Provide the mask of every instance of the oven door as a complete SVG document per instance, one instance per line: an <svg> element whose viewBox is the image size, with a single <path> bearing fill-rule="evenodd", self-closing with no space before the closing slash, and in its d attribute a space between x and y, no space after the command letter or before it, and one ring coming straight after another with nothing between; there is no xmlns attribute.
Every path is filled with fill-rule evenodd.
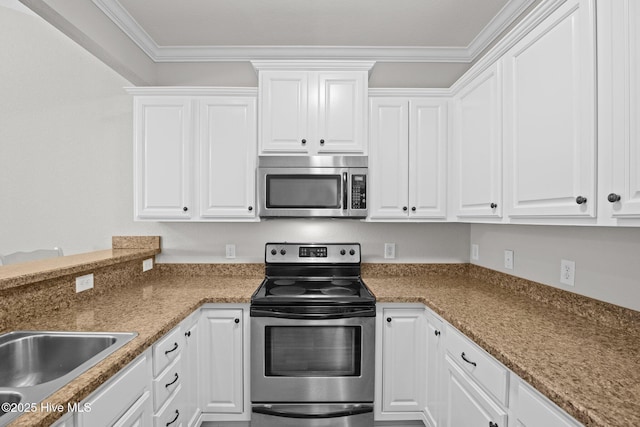
<svg viewBox="0 0 640 427"><path fill-rule="evenodd" d="M306 319L302 313L283 313L273 317L252 313L251 322L251 398L253 403L292 402L373 402L374 397L375 345L375 317L342 317L314 314L312 319Z"/></svg>

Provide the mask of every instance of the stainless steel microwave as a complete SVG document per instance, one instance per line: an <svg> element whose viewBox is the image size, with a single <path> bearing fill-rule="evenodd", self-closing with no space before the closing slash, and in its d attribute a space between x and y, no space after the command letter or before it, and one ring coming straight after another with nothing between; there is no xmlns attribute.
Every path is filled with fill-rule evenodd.
<svg viewBox="0 0 640 427"><path fill-rule="evenodd" d="M260 156L258 162L259 216L265 218L303 217L310 218L365 218L367 214L367 204L368 158L364 156Z"/></svg>

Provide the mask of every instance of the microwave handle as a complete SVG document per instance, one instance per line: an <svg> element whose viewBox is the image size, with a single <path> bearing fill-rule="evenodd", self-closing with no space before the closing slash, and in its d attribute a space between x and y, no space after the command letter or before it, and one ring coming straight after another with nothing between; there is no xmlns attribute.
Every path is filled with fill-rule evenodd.
<svg viewBox="0 0 640 427"><path fill-rule="evenodd" d="M347 172L343 172L343 210L347 210L348 208L348 186L347 188L348 182L348 174Z"/></svg>

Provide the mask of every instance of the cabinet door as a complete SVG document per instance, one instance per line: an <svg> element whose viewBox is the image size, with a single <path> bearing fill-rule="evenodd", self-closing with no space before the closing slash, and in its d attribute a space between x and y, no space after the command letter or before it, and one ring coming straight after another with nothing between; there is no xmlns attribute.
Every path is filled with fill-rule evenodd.
<svg viewBox="0 0 640 427"><path fill-rule="evenodd" d="M558 408L551 402L536 391L527 386L519 379L517 394L517 400L515 403L516 421L516 427L576 427L580 425L568 417L562 410Z"/></svg>
<svg viewBox="0 0 640 427"><path fill-rule="evenodd" d="M297 153L306 153L313 137L309 132L308 117L309 72L299 71L261 71L259 84L260 108L259 127L260 149L262 153L292 152Z"/></svg>
<svg viewBox="0 0 640 427"><path fill-rule="evenodd" d="M317 77L318 117L314 144L318 144L317 149L318 153L365 153L367 85L367 71L363 72L350 72L336 73L320 72ZM309 96L312 102L313 97Z"/></svg>
<svg viewBox="0 0 640 427"><path fill-rule="evenodd" d="M183 380L185 401L184 404L185 415L184 419L187 426L192 427L196 426L196 423L201 412L200 405L200 401L198 398L198 384L200 380L198 365L199 343L199 324L195 323L190 328L186 330L185 335L184 362L183 371L186 377L184 382Z"/></svg>
<svg viewBox="0 0 640 427"><path fill-rule="evenodd" d="M409 151L408 155L409 165L409 218L446 218L446 160L447 138L447 100L435 99L411 99L409 103Z"/></svg>
<svg viewBox="0 0 640 427"><path fill-rule="evenodd" d="M640 4L632 0L605 0L598 3L599 78L599 98L600 102L599 129L600 135L599 142L602 148L600 168L601 179L604 181L598 201L607 205L607 213L613 217L620 219L640 217L640 17Z"/></svg>
<svg viewBox="0 0 640 427"><path fill-rule="evenodd" d="M254 98L224 97L210 97L200 101L200 137L199 141L200 147L200 216L204 218L256 218L255 200L256 122L256 102Z"/></svg>
<svg viewBox="0 0 640 427"><path fill-rule="evenodd" d="M204 309L201 320L201 335L203 347L200 351L200 383L201 409L206 413L243 413L243 360L243 311L239 309Z"/></svg>
<svg viewBox="0 0 640 427"><path fill-rule="evenodd" d="M507 427L507 413L496 404L468 377L462 371L450 357L445 355L445 384L444 391L446 395L446 412L443 425L447 427L476 426L484 426Z"/></svg>
<svg viewBox="0 0 640 427"><path fill-rule="evenodd" d="M136 219L189 219L191 215L192 137L191 133L192 125L191 103L188 98L178 97L137 97L134 102L135 164L134 183L135 213Z"/></svg>
<svg viewBox="0 0 640 427"><path fill-rule="evenodd" d="M408 103L406 98L382 98L371 98L370 103L371 128L370 133L370 184L371 193L369 197L371 219L385 219L408 218Z"/></svg>
<svg viewBox="0 0 640 427"><path fill-rule="evenodd" d="M456 216L460 218L481 217L502 217L502 112L500 63L494 65L477 77L461 90L454 100L454 108L453 169L453 183L452 188L455 195Z"/></svg>
<svg viewBox="0 0 640 427"><path fill-rule="evenodd" d="M151 409L150 399L151 401L150 393L147 391L127 411L112 427L151 427L153 415Z"/></svg>
<svg viewBox="0 0 640 427"><path fill-rule="evenodd" d="M384 309L383 313L382 350L382 412L412 412L421 413L424 408L422 401L422 392L424 385L425 340L424 335L424 309Z"/></svg>
<svg viewBox="0 0 640 427"><path fill-rule="evenodd" d="M427 310L425 310L426 332L425 384L424 399L424 413L429 427L438 427L440 424L440 415L444 401L440 381L442 371L441 362L443 355L441 340L443 328L443 323Z"/></svg>
<svg viewBox="0 0 640 427"><path fill-rule="evenodd" d="M527 216L538 217L593 217L595 213L595 156L596 152L595 133L596 124L595 105L595 33L593 0L568 0L512 48L505 56L505 133L509 211L511 217Z"/></svg>

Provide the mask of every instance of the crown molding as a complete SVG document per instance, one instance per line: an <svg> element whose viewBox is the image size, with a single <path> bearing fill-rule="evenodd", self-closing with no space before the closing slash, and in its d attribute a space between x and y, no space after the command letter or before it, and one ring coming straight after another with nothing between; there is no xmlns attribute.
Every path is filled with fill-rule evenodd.
<svg viewBox="0 0 640 427"><path fill-rule="evenodd" d="M128 94L138 96L150 95L179 96L239 96L256 97L258 94L258 89L255 87L211 87L189 86L148 86L144 87L125 87L124 89Z"/></svg>
<svg viewBox="0 0 640 427"><path fill-rule="evenodd" d="M92 0L95 5L109 18L154 62L195 62L242 61L275 59L284 60L315 60L336 59L369 60L379 62L458 62L467 63L472 62L535 0L509 0L501 10L467 47L424 47L402 46L376 46L372 47L360 46L159 46L117 0Z"/></svg>
<svg viewBox="0 0 640 427"><path fill-rule="evenodd" d="M452 91L448 88L368 88L368 97L415 97L446 98L451 97Z"/></svg>

